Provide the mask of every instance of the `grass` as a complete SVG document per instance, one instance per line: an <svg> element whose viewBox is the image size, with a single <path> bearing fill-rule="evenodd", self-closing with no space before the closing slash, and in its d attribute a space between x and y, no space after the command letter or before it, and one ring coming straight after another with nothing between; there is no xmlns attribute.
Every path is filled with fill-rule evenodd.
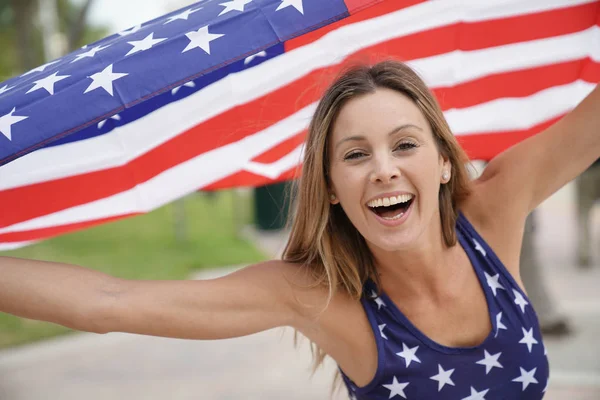
<svg viewBox="0 0 600 400"><path fill-rule="evenodd" d="M237 226L251 222L252 196L248 193L235 194L229 190L208 195L194 194L177 203L171 204L144 215L122 220L51 239L25 248L0 253L0 255L69 263L84 266L122 278L133 279L185 279L195 270L203 268L256 262L266 258L252 245L236 235ZM0 313L0 348L23 344L70 332L68 328L44 322L28 320ZM184 208L187 240L177 240L175 233L175 215Z"/></svg>

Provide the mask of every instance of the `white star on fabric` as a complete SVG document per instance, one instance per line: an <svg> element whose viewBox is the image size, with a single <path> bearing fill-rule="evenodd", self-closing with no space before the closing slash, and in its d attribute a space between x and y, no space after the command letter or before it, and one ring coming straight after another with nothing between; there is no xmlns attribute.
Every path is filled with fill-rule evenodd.
<svg viewBox="0 0 600 400"><path fill-rule="evenodd" d="M498 362L498 358L500 357L502 353L500 352L496 354L492 355L491 355L486 351L488 350L484 350L484 356L485 358L476 362L476 364L485 365L486 367L486 375L495 367L499 368L503 368L503 366Z"/></svg>
<svg viewBox="0 0 600 400"><path fill-rule="evenodd" d="M128 73L113 73L113 64L111 64L102 71L89 76L93 81L90 85L83 93L87 93L94 90L98 88L102 88L113 97L113 82L116 80L128 75Z"/></svg>
<svg viewBox="0 0 600 400"><path fill-rule="evenodd" d="M11 131L11 126L19 122L28 118L28 116L16 116L12 114L16 111L16 107L14 107L11 112L1 117L0 118L0 133L4 134L8 139L8 140L12 140Z"/></svg>
<svg viewBox="0 0 600 400"><path fill-rule="evenodd" d="M50 95L54 95L54 85L55 83L67 78L71 75L59 76L58 71L42 79L34 81L34 86L29 90L25 93L30 93L39 89L45 89Z"/></svg>
<svg viewBox="0 0 600 400"><path fill-rule="evenodd" d="M266 57L267 55L266 50L265 52L264 50L260 52L250 56L246 57L244 61L244 65L246 65L253 61L255 58L260 57Z"/></svg>
<svg viewBox="0 0 600 400"><path fill-rule="evenodd" d="M543 390L541 391L544 393L547 391L549 383L549 378L546 382L546 384Z"/></svg>
<svg viewBox="0 0 600 400"><path fill-rule="evenodd" d="M377 295L375 291L372 291L372 295L371 296L375 299L373 299L376 303L378 306L378 310L380 310L381 306L386 306L382 299L379 297Z"/></svg>
<svg viewBox="0 0 600 400"><path fill-rule="evenodd" d="M519 343L528 345L527 346L529 351L530 354L531 352L533 343L534 344L538 344L538 342L533 336L533 328L530 328L527 332L522 326L522 329L524 336L519 342Z"/></svg>
<svg viewBox="0 0 600 400"><path fill-rule="evenodd" d="M134 53L147 50L151 48L155 45L167 39L165 38L160 38L154 39L153 37L154 33L150 33L150 34L143 39L144 40L126 42L134 47L125 55L127 56Z"/></svg>
<svg viewBox="0 0 600 400"><path fill-rule="evenodd" d="M190 8L186 10L179 14L172 16L168 17L168 21L166 21L163 25L173 22L177 20L187 20L189 16L193 13L198 11L202 9L202 8L195 9L195 10Z"/></svg>
<svg viewBox="0 0 600 400"><path fill-rule="evenodd" d="M97 46L84 53L77 54L75 59L70 63L72 63L76 62L84 58L91 58L95 56L98 52L105 49L109 47L110 46Z"/></svg>
<svg viewBox="0 0 600 400"><path fill-rule="evenodd" d="M193 31L185 34L191 42L187 46L182 52L183 53L195 48L200 48L210 55L210 42L224 36L224 34L212 34L208 32L208 26L206 26L201 28L197 31Z"/></svg>
<svg viewBox="0 0 600 400"><path fill-rule="evenodd" d="M522 313L526 312L525 311L525 306L529 304L525 299L522 294L518 291L514 289L513 288L513 292L515 296L515 304L519 305L521 309Z"/></svg>
<svg viewBox="0 0 600 400"><path fill-rule="evenodd" d="M531 371L527 371L521 367L520 366L520 370L521 376L518 377L512 380L514 382L521 382L523 386L521 391L523 391L527 388L529 384L538 384L539 382L535 379L534 375L536 371L537 368L533 368Z"/></svg>
<svg viewBox="0 0 600 400"><path fill-rule="evenodd" d="M497 294L497 289L507 290L498 282L500 275L497 273L496 275L492 276L488 274L484 270L484 272L488 286L491 288L494 295L495 297Z"/></svg>
<svg viewBox="0 0 600 400"><path fill-rule="evenodd" d="M14 86L10 87L7 86L9 85L6 85L1 88L0 89L0 95L1 95L6 92L14 88Z"/></svg>
<svg viewBox="0 0 600 400"><path fill-rule="evenodd" d="M502 312L499 312L496 317L497 330L496 333L495 337L497 337L499 330L507 330L507 328L501 321L502 316Z"/></svg>
<svg viewBox="0 0 600 400"><path fill-rule="evenodd" d="M195 87L195 83L192 81L188 81L190 82L187 82L182 85L176 87L171 90L171 94L174 95L180 90L182 86L194 88Z"/></svg>
<svg viewBox="0 0 600 400"><path fill-rule="evenodd" d="M486 395L489 390L489 389L484 390L480 392L478 392L474 387L470 387L471 392L470 396L466 397L460 400L486 400L484 396Z"/></svg>
<svg viewBox="0 0 600 400"><path fill-rule="evenodd" d="M383 384L382 386L389 390L390 390L390 392L389 399L390 399L398 395L406 399L406 394L405 396L404 390L409 384L408 382L404 383L400 383L398 382L396 377L394 375L393 380L394 381L390 384Z"/></svg>
<svg viewBox="0 0 600 400"><path fill-rule="evenodd" d="M250 3L253 0L231 0L233 1L228 1L224 3L220 3L219 5L225 7L225 9L221 11L218 15L220 16L234 10L243 12L244 10L244 6Z"/></svg>
<svg viewBox="0 0 600 400"><path fill-rule="evenodd" d="M387 340L388 339L386 335L383 332L384 327L385 329L386 324L381 324L383 325L378 325L380 331L380 335L385 339Z"/></svg>
<svg viewBox="0 0 600 400"><path fill-rule="evenodd" d="M100 129L104 126L108 119L106 119L101 121L97 124L97 128ZM121 119L121 118L119 114L116 114L112 116L109 118L115 120L120 121Z"/></svg>
<svg viewBox="0 0 600 400"><path fill-rule="evenodd" d="M484 257L486 256L486 252L485 250L477 240L473 239L473 241L475 245L475 250L479 251Z"/></svg>
<svg viewBox="0 0 600 400"><path fill-rule="evenodd" d="M52 65L58 62L58 60L55 60L38 67L35 68L21 75L21 77L37 72L43 72L47 67Z"/></svg>
<svg viewBox="0 0 600 400"><path fill-rule="evenodd" d="M134 33L140 30L141 28L141 24L138 24L126 30L119 32L118 33L119 36L126 36Z"/></svg>
<svg viewBox="0 0 600 400"><path fill-rule="evenodd" d="M413 361L421 363L420 359L416 356L416 352L420 346L416 346L412 348L408 348L405 343L402 343L403 347L403 351L395 354L397 354L397 355L404 358L406 363L406 367L408 367L412 361Z"/></svg>
<svg viewBox="0 0 600 400"><path fill-rule="evenodd" d="M454 386L455 386L454 382L452 381L450 377L452 373L453 373L455 369L453 369L445 371L442 366L438 363L438 374L431 377L430 378L430 379L438 381L438 392L447 384Z"/></svg>
<svg viewBox="0 0 600 400"><path fill-rule="evenodd" d="M281 0L281 3L276 10L277 11L291 6L293 7L302 14L304 15L303 4L302 0Z"/></svg>

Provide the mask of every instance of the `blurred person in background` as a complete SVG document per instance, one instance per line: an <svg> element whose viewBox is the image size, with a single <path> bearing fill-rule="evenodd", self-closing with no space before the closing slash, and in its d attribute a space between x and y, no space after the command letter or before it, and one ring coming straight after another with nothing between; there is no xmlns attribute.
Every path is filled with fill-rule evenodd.
<svg viewBox="0 0 600 400"><path fill-rule="evenodd" d="M594 164L576 179L576 197L578 226L577 255L579 265L583 267L590 267L592 263L592 231L590 224L591 216L591 212L595 202L600 198L600 158Z"/></svg>

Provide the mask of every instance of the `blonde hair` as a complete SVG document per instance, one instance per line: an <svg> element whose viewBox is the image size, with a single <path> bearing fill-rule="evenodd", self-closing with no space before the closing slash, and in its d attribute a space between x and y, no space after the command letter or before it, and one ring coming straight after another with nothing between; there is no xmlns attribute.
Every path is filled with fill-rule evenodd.
<svg viewBox="0 0 600 400"><path fill-rule="evenodd" d="M469 178L465 165L469 160L452 133L434 96L417 74L406 65L397 61L385 61L374 65L353 67L341 75L326 91L319 103L309 126L301 177L296 184L295 194L291 197L296 201L296 208L291 221L291 234L282 255L285 261L301 264L309 268L318 286L323 284L329 291L329 301L338 290L346 291L353 299L360 300L365 282L370 277L381 287L372 255L364 239L339 206L332 206L329 201L328 159L328 142L335 119L346 102L354 97L374 92L378 88L394 89L411 99L424 115L429 124L441 155L451 163L452 174L449 182L440 187L439 202L442 232L445 244L450 247L455 245L457 241L455 226L458 215L458 204L469 195ZM311 346L314 361L313 372L320 366L327 354L312 342Z"/></svg>

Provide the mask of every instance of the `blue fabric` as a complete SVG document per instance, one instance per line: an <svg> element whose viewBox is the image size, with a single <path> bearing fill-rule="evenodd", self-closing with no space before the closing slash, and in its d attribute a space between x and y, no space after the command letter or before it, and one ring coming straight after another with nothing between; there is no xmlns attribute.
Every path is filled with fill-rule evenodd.
<svg viewBox="0 0 600 400"><path fill-rule="evenodd" d="M549 377L549 366L539 328L538 320L529 300L502 263L465 217L461 214L457 222L457 232L460 244L465 250L478 277L486 297L492 329L489 335L480 345L472 347L448 347L434 342L413 325L384 293L377 297L375 284L369 280L365 285L362 302L375 336L378 352L378 366L374 379L366 386L359 388L346 376L342 373L351 398L360 400L399 399L507 399L516 400L521 399L534 400L543 398Z"/></svg>

